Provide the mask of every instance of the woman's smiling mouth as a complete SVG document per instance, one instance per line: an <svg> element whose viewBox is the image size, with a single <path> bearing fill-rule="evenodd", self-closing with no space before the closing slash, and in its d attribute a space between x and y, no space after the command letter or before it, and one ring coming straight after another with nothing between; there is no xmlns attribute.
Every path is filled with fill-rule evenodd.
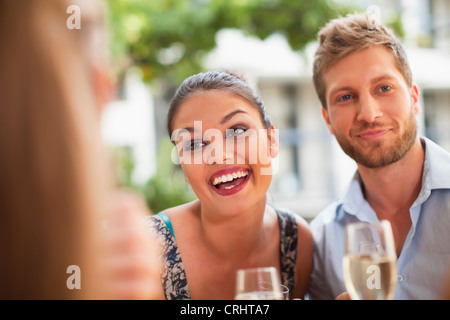
<svg viewBox="0 0 450 320"><path fill-rule="evenodd" d="M250 174L248 169L242 169L234 167L235 168L229 168L216 172L210 179L210 184L213 190L217 193L224 196L233 194L241 190L244 186L248 180Z"/></svg>

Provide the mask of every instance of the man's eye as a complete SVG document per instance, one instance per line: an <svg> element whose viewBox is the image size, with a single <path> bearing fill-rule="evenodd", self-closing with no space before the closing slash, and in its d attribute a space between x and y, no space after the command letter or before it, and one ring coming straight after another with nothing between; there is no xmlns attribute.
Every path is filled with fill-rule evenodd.
<svg viewBox="0 0 450 320"><path fill-rule="evenodd" d="M380 87L380 91L385 92L387 92L392 88L388 85L384 85Z"/></svg>
<svg viewBox="0 0 450 320"><path fill-rule="evenodd" d="M352 98L351 94L346 94L342 96L338 99L338 101L342 101L342 102L350 100Z"/></svg>

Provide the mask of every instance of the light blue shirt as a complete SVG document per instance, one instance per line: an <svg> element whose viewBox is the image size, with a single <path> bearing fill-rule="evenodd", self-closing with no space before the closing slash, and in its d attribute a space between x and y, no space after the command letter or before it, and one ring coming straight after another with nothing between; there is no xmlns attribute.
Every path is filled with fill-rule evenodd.
<svg viewBox="0 0 450 320"><path fill-rule="evenodd" d="M418 197L410 209L412 224L397 261L398 277L395 299L442 299L442 291L447 280L450 275L450 154L427 138L421 138L422 144L425 149L425 156L422 180L422 188ZM343 292L347 291L344 284L342 265L342 260L345 253L345 227L348 223L360 221L379 222L376 214L364 197L361 188L360 174L357 171L347 190L335 201L321 212L310 224L315 241L314 260L314 267L309 290L310 299L334 299Z"/></svg>

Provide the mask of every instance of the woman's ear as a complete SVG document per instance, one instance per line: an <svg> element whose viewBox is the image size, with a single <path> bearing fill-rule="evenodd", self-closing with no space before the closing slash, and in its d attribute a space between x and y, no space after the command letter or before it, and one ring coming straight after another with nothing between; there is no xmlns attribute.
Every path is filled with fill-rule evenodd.
<svg viewBox="0 0 450 320"><path fill-rule="evenodd" d="M271 127L268 131L268 135L270 150L270 157L273 158L277 157L279 153L279 133L278 129L275 128L274 125L271 125Z"/></svg>

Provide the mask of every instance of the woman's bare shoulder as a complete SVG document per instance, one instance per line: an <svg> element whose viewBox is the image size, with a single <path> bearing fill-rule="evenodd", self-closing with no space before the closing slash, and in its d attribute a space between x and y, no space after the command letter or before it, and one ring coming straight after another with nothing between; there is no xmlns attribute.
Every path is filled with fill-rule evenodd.
<svg viewBox="0 0 450 320"><path fill-rule="evenodd" d="M167 215L171 220L174 219L176 220L181 219L187 216L190 216L198 212L199 204L200 206L199 200L193 200L193 201L176 206L169 208L166 209L162 211L161 212Z"/></svg>

